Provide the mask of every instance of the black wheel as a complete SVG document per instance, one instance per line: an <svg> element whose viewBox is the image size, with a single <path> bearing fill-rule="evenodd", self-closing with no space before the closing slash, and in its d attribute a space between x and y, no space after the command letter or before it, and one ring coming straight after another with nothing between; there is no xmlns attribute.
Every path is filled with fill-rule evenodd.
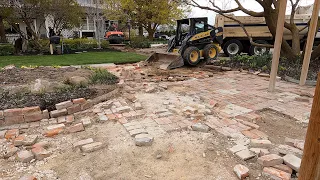
<svg viewBox="0 0 320 180"><path fill-rule="evenodd" d="M249 55L261 55L266 54L270 52L270 48L264 47L262 47L251 45L249 49ZM263 40L258 40L256 41L255 42L255 43L262 44L267 44L269 43Z"/></svg>
<svg viewBox="0 0 320 180"><path fill-rule="evenodd" d="M242 44L239 40L233 39L228 41L227 41L224 46L223 49L225 54L229 56L233 56L241 53L243 49L243 45Z"/></svg>
<svg viewBox="0 0 320 180"><path fill-rule="evenodd" d="M218 54L219 52L218 53L218 49L215 45L211 44L209 44L205 46L203 50L205 60L208 61L214 60L217 59Z"/></svg>
<svg viewBox="0 0 320 180"><path fill-rule="evenodd" d="M183 58L186 64L193 66L196 66L200 61L200 52L198 48L196 47L189 47L184 51L183 56Z"/></svg>

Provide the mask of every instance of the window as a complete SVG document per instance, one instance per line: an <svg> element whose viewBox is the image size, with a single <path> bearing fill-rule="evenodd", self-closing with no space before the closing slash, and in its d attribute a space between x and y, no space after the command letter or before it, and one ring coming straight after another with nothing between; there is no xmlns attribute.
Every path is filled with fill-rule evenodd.
<svg viewBox="0 0 320 180"><path fill-rule="evenodd" d="M205 31L205 25L203 21L199 22L196 22L195 25L196 34L200 33Z"/></svg>

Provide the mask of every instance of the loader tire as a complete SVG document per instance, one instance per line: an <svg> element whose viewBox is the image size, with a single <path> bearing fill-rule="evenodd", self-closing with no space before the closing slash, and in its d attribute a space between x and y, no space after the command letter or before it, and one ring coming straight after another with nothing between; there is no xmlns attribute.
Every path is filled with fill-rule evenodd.
<svg viewBox="0 0 320 180"><path fill-rule="evenodd" d="M217 59L218 53L218 49L215 45L211 44L209 44L205 46L203 50L204 54L204 57L206 61L209 61Z"/></svg>
<svg viewBox="0 0 320 180"><path fill-rule="evenodd" d="M193 47L189 47L184 51L183 56L183 58L186 64L192 66L196 66L200 61L200 53L199 48L191 46Z"/></svg>

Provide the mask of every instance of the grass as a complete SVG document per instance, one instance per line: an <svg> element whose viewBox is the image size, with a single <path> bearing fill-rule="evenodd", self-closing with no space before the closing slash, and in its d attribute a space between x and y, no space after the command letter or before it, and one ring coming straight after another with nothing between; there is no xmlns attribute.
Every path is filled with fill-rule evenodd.
<svg viewBox="0 0 320 180"><path fill-rule="evenodd" d="M80 65L91 64L114 63L132 63L141 61L146 59L146 56L134 53L126 52L89 52L85 53L77 54L55 55L43 55L21 56L0 56L0 67L3 67L7 65L13 64L18 67L25 66L57 66Z"/></svg>

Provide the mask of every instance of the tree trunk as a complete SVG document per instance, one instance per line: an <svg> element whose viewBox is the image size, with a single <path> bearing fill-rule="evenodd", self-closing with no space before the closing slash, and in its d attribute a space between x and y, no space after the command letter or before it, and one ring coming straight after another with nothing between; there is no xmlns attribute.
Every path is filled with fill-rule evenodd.
<svg viewBox="0 0 320 180"><path fill-rule="evenodd" d="M5 29L3 21L3 17L1 15L0 18L0 43L6 43L7 41L5 33Z"/></svg>
<svg viewBox="0 0 320 180"><path fill-rule="evenodd" d="M143 37L143 27L140 23L138 28L139 34L140 35L138 36Z"/></svg>
<svg viewBox="0 0 320 180"><path fill-rule="evenodd" d="M300 43L299 30L295 25L292 31L291 30L292 36L292 49L293 53L297 55L297 56L301 54L300 53L301 50Z"/></svg>
<svg viewBox="0 0 320 180"><path fill-rule="evenodd" d="M270 11L269 12L265 11L265 15L264 17L269 30L271 33L274 38L276 34L276 31L277 23L278 13ZM282 42L281 51L281 55L289 60L293 60L295 59L297 54L295 54L290 46L287 42L288 41L283 40Z"/></svg>

